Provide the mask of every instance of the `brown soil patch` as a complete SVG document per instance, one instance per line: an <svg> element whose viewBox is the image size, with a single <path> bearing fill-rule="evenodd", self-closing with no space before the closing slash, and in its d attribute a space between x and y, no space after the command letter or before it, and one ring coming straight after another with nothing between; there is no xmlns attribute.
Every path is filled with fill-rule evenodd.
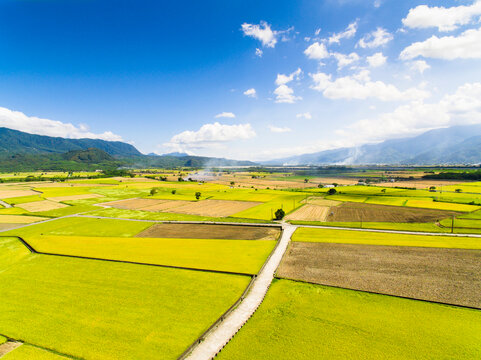
<svg viewBox="0 0 481 360"><path fill-rule="evenodd" d="M15 215L0 215L0 223L21 224L27 224L36 222L48 219L48 218L36 216Z"/></svg>
<svg viewBox="0 0 481 360"><path fill-rule="evenodd" d="M147 199L140 199L136 198L134 199L129 199L103 203L100 205L105 206L111 206L119 209L132 210L139 210L145 207L160 204L169 200Z"/></svg>
<svg viewBox="0 0 481 360"><path fill-rule="evenodd" d="M175 208L171 212L179 213L213 217L222 217L229 216L248 209L255 206L259 205L261 203L255 202L238 201L220 200L204 200L196 202L188 202L190 203Z"/></svg>
<svg viewBox="0 0 481 360"><path fill-rule="evenodd" d="M326 206L320 206L307 204L285 217L286 220L312 221L325 221L326 218L329 212L330 207Z"/></svg>
<svg viewBox="0 0 481 360"><path fill-rule="evenodd" d="M313 205L323 206L327 206L328 207L340 205L343 202L332 200L328 200L324 198L320 197L311 197L306 200L304 200L301 202Z"/></svg>
<svg viewBox="0 0 481 360"><path fill-rule="evenodd" d="M176 200L162 200L155 204L141 208L141 210L147 211L174 212L177 207L188 205L192 203L190 201Z"/></svg>
<svg viewBox="0 0 481 360"><path fill-rule="evenodd" d="M180 238L203 239L223 239L246 240L273 240L277 239L280 233L279 228L255 226L216 225L206 224L156 224L136 235L136 237L167 238Z"/></svg>
<svg viewBox="0 0 481 360"><path fill-rule="evenodd" d="M18 227L22 224L14 223L0 223L0 231L7 230L17 227Z"/></svg>
<svg viewBox="0 0 481 360"><path fill-rule="evenodd" d="M360 221L371 222L405 222L409 223L418 222L431 222L459 214L458 212L430 209L415 208L372 204L347 202L331 208L325 221L334 222L356 222Z"/></svg>
<svg viewBox="0 0 481 360"><path fill-rule="evenodd" d="M321 284L379 293L481 308L481 279L478 272L481 267L481 250L449 249L431 248L363 245L312 243L294 243L290 245L278 271L279 277L306 281Z"/></svg>
<svg viewBox="0 0 481 360"><path fill-rule="evenodd" d="M82 200L84 199L99 198L104 196L97 194L83 194L81 195L72 195L68 196L52 197L46 199L54 201L58 202L73 200Z"/></svg>
<svg viewBox="0 0 481 360"><path fill-rule="evenodd" d="M45 201L39 201L27 203L20 204L15 206L21 208L30 212L36 212L52 210L67 207L68 205L63 204L56 202L48 200L43 200Z"/></svg>
<svg viewBox="0 0 481 360"><path fill-rule="evenodd" d="M1 191L0 189L0 199L4 199L18 197L35 195L39 195L39 193L31 190L6 190L2 189Z"/></svg>
<svg viewBox="0 0 481 360"><path fill-rule="evenodd" d="M8 341L0 345L0 357L1 357L12 351L18 347L22 345L22 343L20 342L12 341Z"/></svg>

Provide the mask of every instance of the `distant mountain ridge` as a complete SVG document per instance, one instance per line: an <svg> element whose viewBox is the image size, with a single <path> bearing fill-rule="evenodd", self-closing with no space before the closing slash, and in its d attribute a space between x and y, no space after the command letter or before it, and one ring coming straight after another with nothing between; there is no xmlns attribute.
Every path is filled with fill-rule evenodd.
<svg viewBox="0 0 481 360"><path fill-rule="evenodd" d="M16 130L0 127L0 153L21 154L35 154L58 153L64 153L77 150L84 150L90 148L94 148L102 150L111 156L122 157L138 156L142 155L134 146L120 141L109 141L97 139L90 139L86 138L80 139L69 139L65 138L31 134Z"/></svg>
<svg viewBox="0 0 481 360"><path fill-rule="evenodd" d="M387 140L378 144L368 144L357 147L333 149L310 154L306 154L263 162L267 165L331 165L335 164L350 165L369 165L373 164L406 165L476 164L481 163L481 125L470 125L468 126L456 126L428 131L418 136L406 138Z"/></svg>

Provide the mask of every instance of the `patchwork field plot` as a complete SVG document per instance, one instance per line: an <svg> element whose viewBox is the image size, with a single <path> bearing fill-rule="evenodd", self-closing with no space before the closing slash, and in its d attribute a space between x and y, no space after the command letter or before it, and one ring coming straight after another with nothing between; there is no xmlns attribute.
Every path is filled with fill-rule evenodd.
<svg viewBox="0 0 481 360"><path fill-rule="evenodd" d="M26 224L32 223L40 221L48 219L46 218L35 216L12 215L0 215L0 223L24 224Z"/></svg>
<svg viewBox="0 0 481 360"><path fill-rule="evenodd" d="M265 359L269 360L280 359L397 359L415 358L420 359L473 359L481 357L481 311L466 309L392 297L358 292L284 280L276 280L272 285L264 301L255 314L223 350L218 355L218 359Z"/></svg>
<svg viewBox="0 0 481 360"><path fill-rule="evenodd" d="M252 226L218 225L204 224L156 224L152 226L136 235L138 237L167 238L211 239L226 239L249 240L276 240L280 233L279 228L272 227Z"/></svg>
<svg viewBox="0 0 481 360"><path fill-rule="evenodd" d="M73 235L80 236L104 236L127 237L133 236L151 226L153 222L137 221L131 221L112 219L102 219L83 217L71 217L58 219L34 225L10 232L7 234L21 236L28 238L41 235L56 235L69 236Z"/></svg>
<svg viewBox="0 0 481 360"><path fill-rule="evenodd" d="M104 197L101 195L92 193L92 194L69 195L65 196L51 197L47 199L50 200L58 202L76 200L81 200L88 199Z"/></svg>
<svg viewBox="0 0 481 360"><path fill-rule="evenodd" d="M250 279L246 276L240 276L163 268L159 267L30 254L21 243L15 239L1 238L0 243L0 291L2 298L0 305L0 333L36 345L78 358L93 359L158 359L160 353L163 358L176 358L242 294Z"/></svg>
<svg viewBox="0 0 481 360"><path fill-rule="evenodd" d="M120 201L103 204L121 209L134 210L155 211L168 212L213 217L222 217L229 216L234 214L251 208L260 204L257 202L237 201L223 200L206 200L196 201L174 200L140 199L129 199Z"/></svg>
<svg viewBox="0 0 481 360"><path fill-rule="evenodd" d="M431 209L410 208L402 207L350 202L346 202L331 209L326 219L331 222L354 222L358 221L375 222L431 222L445 218L460 213Z"/></svg>
<svg viewBox="0 0 481 360"><path fill-rule="evenodd" d="M211 270L250 274L256 274L274 247L275 241L228 240L194 239L127 238L121 237L44 236L37 236L26 239L39 252L96 258L144 263L207 270Z"/></svg>
<svg viewBox="0 0 481 360"><path fill-rule="evenodd" d="M330 211L330 207L326 206L320 206L316 205L306 204L285 217L286 220L290 220L313 221L325 221Z"/></svg>
<svg viewBox="0 0 481 360"><path fill-rule="evenodd" d="M20 197L26 196L39 195L39 193L31 190L23 190L9 189L3 188L1 189L0 190L0 199L4 199Z"/></svg>
<svg viewBox="0 0 481 360"><path fill-rule="evenodd" d="M2 360L26 360L30 359L41 360L66 360L71 358L62 356L50 351L44 350L40 348L29 345L23 345L10 352L2 357Z"/></svg>
<svg viewBox="0 0 481 360"><path fill-rule="evenodd" d="M290 246L278 271L279 277L372 292L481 308L481 279L478 274L481 267L481 250L451 249L365 245L293 242Z"/></svg>
<svg viewBox="0 0 481 360"><path fill-rule="evenodd" d="M305 242L336 243L351 244L379 245L396 246L427 247L470 249L481 249L481 238L458 237L454 237L438 235L434 236L409 234L402 234L348 230L320 229L313 228L298 228L292 237L292 241Z"/></svg>
<svg viewBox="0 0 481 360"><path fill-rule="evenodd" d="M27 203L25 203L17 205L17 206L30 212L37 212L53 210L63 208L69 206L64 204L53 201L48 200L44 200L42 201L38 201Z"/></svg>

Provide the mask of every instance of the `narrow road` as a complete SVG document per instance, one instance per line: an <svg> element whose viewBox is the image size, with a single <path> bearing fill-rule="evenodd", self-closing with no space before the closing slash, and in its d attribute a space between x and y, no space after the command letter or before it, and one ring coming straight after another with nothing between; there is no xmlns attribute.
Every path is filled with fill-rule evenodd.
<svg viewBox="0 0 481 360"><path fill-rule="evenodd" d="M250 291L238 307L228 315L222 323L206 336L205 340L198 345L187 357L187 359L204 360L212 359L229 341L247 321L254 313L262 302L273 279L274 274L286 250L292 235L297 227L289 224L284 224L284 229L283 234L276 249L257 277Z"/></svg>
<svg viewBox="0 0 481 360"><path fill-rule="evenodd" d="M0 205L1 205L6 208L12 208L12 205L9 204L2 200L0 200Z"/></svg>

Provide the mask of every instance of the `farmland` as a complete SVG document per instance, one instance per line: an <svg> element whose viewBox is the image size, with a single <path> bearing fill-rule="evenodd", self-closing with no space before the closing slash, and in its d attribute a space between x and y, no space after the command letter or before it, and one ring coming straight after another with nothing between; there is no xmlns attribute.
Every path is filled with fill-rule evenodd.
<svg viewBox="0 0 481 360"><path fill-rule="evenodd" d="M481 357L481 312L479 311L373 294L361 293L354 291L277 279L272 285L266 298L256 313L219 355L218 359L280 359L284 358L297 359L330 358L335 359L395 359L406 358L429 359L451 358L462 359L472 359Z"/></svg>
<svg viewBox="0 0 481 360"><path fill-rule="evenodd" d="M238 299L273 251L282 232L273 225L276 210L283 209L285 222L353 228L349 230L326 228L298 228L277 272L277 277L260 308L220 354L219 358L283 358L315 358L320 351L333 357L352 356L345 339L353 339L359 358L380 358L388 348L394 359L408 345L420 359L430 352L449 358L457 348L467 359L481 351L473 346L479 311L462 307L479 308L480 281L476 276L479 267L481 244L478 238L367 232L355 231L358 227L438 233L481 233L481 195L448 191L444 184L444 192L376 186L356 185L355 172L343 178L307 176L287 173L229 171L205 181L177 181L178 176L191 177L195 172L165 170L166 182L140 176L129 178L76 179L59 182L0 184L0 195L7 207L0 208L0 294L0 334L23 341L24 345L6 354L5 359L59 359L69 356L88 359L141 358L176 358ZM440 325L446 349L435 348L435 324ZM21 236L37 253L32 253L14 236ZM319 185L336 182L335 192ZM477 185L451 185L475 191ZM459 305L455 307L435 305L435 301ZM415 318L423 318L420 328L415 327ZM300 346L304 349L302 354L292 352ZM417 298L423 301L406 300L399 297ZM371 346L358 349L363 341Z"/></svg>

